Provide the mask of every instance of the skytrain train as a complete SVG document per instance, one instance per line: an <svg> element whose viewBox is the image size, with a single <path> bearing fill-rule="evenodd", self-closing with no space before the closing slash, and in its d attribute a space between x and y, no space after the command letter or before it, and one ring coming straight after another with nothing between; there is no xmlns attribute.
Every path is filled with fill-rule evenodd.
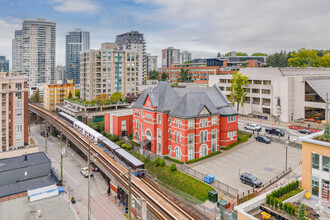
<svg viewBox="0 0 330 220"><path fill-rule="evenodd" d="M113 142L98 132L71 116L63 112L59 112L59 118L63 120L73 128L78 131L86 137L92 142L94 143L104 151L112 157L114 157L120 161L117 161L122 163L124 167L128 168L129 166L132 170L132 174L136 176L142 176L144 173L144 163L139 160L133 156Z"/></svg>

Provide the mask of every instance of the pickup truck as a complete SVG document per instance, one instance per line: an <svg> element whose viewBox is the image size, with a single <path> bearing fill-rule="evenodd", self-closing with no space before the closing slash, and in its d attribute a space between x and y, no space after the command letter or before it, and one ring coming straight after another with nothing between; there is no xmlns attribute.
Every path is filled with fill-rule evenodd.
<svg viewBox="0 0 330 220"><path fill-rule="evenodd" d="M257 131L257 132L262 130L261 126L259 126L255 124L248 124L244 125L244 127L245 130Z"/></svg>
<svg viewBox="0 0 330 220"><path fill-rule="evenodd" d="M285 134L286 133L282 130L278 128L266 128L265 131L266 133L275 135L280 136L284 136Z"/></svg>

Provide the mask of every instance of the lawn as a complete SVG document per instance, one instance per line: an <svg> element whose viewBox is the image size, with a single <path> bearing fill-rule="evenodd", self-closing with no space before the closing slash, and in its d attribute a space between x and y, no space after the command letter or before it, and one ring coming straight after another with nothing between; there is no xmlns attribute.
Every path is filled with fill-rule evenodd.
<svg viewBox="0 0 330 220"><path fill-rule="evenodd" d="M146 158L139 154L130 150L129 152L134 156L145 163L145 167L148 171L148 172L157 177L158 180L164 183L190 195L196 198L201 201L205 202L208 198L208 191L214 190L211 186L188 175L184 173L177 170L172 172L169 167L170 166L165 165L164 167L156 166L153 161L148 158Z"/></svg>

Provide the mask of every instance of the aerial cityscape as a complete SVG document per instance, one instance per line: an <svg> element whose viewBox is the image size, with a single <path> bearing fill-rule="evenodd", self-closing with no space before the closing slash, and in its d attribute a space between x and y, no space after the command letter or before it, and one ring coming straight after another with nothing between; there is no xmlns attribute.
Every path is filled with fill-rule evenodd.
<svg viewBox="0 0 330 220"><path fill-rule="evenodd" d="M330 79L329 2L325 0L259 1L188 0L168 1L146 0L60 0L38 1L2 1L0 9L0 92L1 99L0 196L0 219L116 220L190 219L245 220L326 220L330 219Z"/></svg>

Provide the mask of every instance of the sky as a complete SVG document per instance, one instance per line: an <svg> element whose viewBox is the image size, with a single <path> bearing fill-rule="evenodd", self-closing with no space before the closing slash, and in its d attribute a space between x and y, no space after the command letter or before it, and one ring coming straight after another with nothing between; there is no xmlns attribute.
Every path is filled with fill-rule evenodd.
<svg viewBox="0 0 330 220"><path fill-rule="evenodd" d="M102 42L115 42L115 35L135 30L143 33L146 41L147 52L159 56L160 63L161 50L171 46L180 49L192 52L193 58L210 57L215 57L219 51L222 54L232 51L246 52L250 54L257 52L263 52L269 54L283 50L292 51L301 48L330 49L330 15L329 11L330 0L194 0L9 0L0 0L0 56L5 55L11 61L12 40L16 29L21 29L22 20L35 20L39 18L44 18L48 21L56 22L56 65L65 65L65 32L79 28L91 32L91 49L99 49Z"/></svg>

